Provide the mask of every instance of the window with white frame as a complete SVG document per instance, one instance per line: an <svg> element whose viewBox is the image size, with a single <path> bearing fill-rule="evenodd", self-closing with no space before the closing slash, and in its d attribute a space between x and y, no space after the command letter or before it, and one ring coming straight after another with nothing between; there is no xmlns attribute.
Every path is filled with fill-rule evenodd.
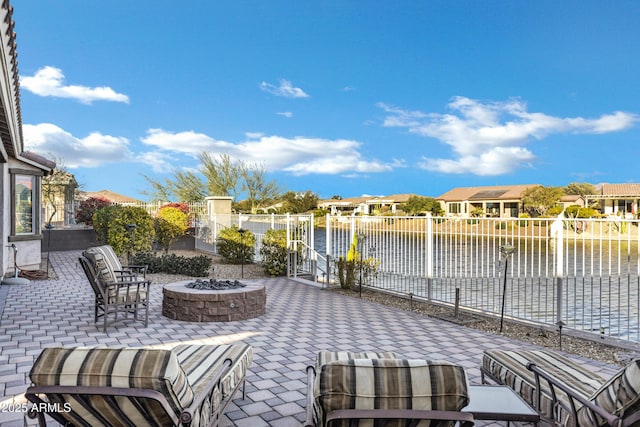
<svg viewBox="0 0 640 427"><path fill-rule="evenodd" d="M19 170L10 170L11 176L12 212L12 236L26 236L39 234L40 230L38 205L39 207L40 181L40 176L35 172Z"/></svg>
<svg viewBox="0 0 640 427"><path fill-rule="evenodd" d="M454 203L449 203L449 207L448 205L450 215L451 214L457 214L462 213L461 210L461 203L453 202Z"/></svg>

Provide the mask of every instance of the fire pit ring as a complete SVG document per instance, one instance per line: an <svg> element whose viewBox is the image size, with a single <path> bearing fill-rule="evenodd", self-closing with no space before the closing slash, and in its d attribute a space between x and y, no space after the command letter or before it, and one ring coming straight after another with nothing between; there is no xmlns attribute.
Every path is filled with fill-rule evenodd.
<svg viewBox="0 0 640 427"><path fill-rule="evenodd" d="M244 320L264 315L266 311L266 291L264 285L253 283L242 283L239 287L237 281L217 281L212 286L219 286L225 282L236 285L225 289L196 289L207 285L209 280L195 281L191 280L165 285L163 289L162 315L171 319L193 322L227 322ZM187 287L188 283L197 283L194 288Z"/></svg>

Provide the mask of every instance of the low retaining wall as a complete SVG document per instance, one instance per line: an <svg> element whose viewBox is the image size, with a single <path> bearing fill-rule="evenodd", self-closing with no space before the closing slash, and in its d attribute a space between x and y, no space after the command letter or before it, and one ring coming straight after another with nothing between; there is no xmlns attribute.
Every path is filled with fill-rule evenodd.
<svg viewBox="0 0 640 427"><path fill-rule="evenodd" d="M93 228L88 227L86 228L76 228L66 229L66 228L47 230L43 230L43 238L41 242L41 252L56 251L81 250L91 247L103 244L98 241L96 233ZM171 249L178 250L195 250L195 238L190 235L182 236L171 245Z"/></svg>

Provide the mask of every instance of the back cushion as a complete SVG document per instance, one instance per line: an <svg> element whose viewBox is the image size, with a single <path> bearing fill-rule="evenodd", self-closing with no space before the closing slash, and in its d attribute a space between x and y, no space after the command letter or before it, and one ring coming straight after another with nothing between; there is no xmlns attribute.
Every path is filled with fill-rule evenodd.
<svg viewBox="0 0 640 427"><path fill-rule="evenodd" d="M640 410L640 360L635 360L625 367L621 369L615 374L594 393L590 398L590 400L610 413L621 417L628 416L635 413ZM602 418L596 416L588 408L584 407L578 411L578 421L580 426L598 426L607 424Z"/></svg>
<svg viewBox="0 0 640 427"><path fill-rule="evenodd" d="M469 403L466 375L462 367L447 362L435 361L396 359L353 359L330 362L321 367L314 382L315 415L318 425L323 425L329 412L341 409L403 409L459 411ZM404 425L404 421L390 424L393 425Z"/></svg>
<svg viewBox="0 0 640 427"><path fill-rule="evenodd" d="M319 371L322 366L330 362L341 360L360 359L397 359L397 355L392 352L362 352L340 351L331 351L323 350L318 352L316 359L316 372Z"/></svg>
<svg viewBox="0 0 640 427"><path fill-rule="evenodd" d="M81 254L89 260L95 269L98 280L102 286L106 286L108 283L112 283L117 281L117 275L111 267L106 261L102 253L97 251L90 249L85 251Z"/></svg>
<svg viewBox="0 0 640 427"><path fill-rule="evenodd" d="M180 414L183 409L191 404L195 397L175 354L171 350L131 348L122 349L104 348L74 348L56 347L43 349L30 372L31 381L34 385L49 386L53 385L106 387L139 388L155 390L163 394L176 414Z"/></svg>

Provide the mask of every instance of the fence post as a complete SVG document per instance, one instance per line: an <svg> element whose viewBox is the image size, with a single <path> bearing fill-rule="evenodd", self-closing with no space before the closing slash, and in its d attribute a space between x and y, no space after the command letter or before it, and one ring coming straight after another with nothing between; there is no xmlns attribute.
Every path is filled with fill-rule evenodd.
<svg viewBox="0 0 640 427"><path fill-rule="evenodd" d="M563 278L564 274L563 270L564 262L564 233L563 214L559 214L557 218L551 225L550 229L551 235L554 239L555 252L556 256L555 270L554 274L556 283L556 324L560 325L562 321L563 299Z"/></svg>
<svg viewBox="0 0 640 427"><path fill-rule="evenodd" d="M212 238L214 249L217 253L217 238L218 231L217 214L213 213L213 214L210 213L210 220L212 215L213 218L213 230L210 230L210 233L212 233Z"/></svg>
<svg viewBox="0 0 640 427"><path fill-rule="evenodd" d="M307 230L309 231L309 237L307 238L305 243L307 247L306 252L310 255L311 261L311 269L313 276L314 282L318 283L317 282L317 253L315 250L315 218L312 213L309 218Z"/></svg>
<svg viewBox="0 0 640 427"><path fill-rule="evenodd" d="M352 215L351 217L350 232L350 237L347 248L349 249L352 242L353 242L355 234L356 234L356 219L355 215Z"/></svg>
<svg viewBox="0 0 640 427"><path fill-rule="evenodd" d="M289 213L286 213L286 232L287 266L287 276L291 278L291 249L290 228Z"/></svg>
<svg viewBox="0 0 640 427"><path fill-rule="evenodd" d="M428 300L432 300L433 271L433 219L431 213L427 213L425 218L426 224L425 230L426 230L425 240L426 244L425 259L427 283L427 296Z"/></svg>
<svg viewBox="0 0 640 427"><path fill-rule="evenodd" d="M332 251L331 247L332 243L331 234L332 234L331 227L331 215L327 212L325 221L326 225L325 238L325 243L326 249L325 247L326 257L326 285L328 286L331 281L331 263L330 259Z"/></svg>

